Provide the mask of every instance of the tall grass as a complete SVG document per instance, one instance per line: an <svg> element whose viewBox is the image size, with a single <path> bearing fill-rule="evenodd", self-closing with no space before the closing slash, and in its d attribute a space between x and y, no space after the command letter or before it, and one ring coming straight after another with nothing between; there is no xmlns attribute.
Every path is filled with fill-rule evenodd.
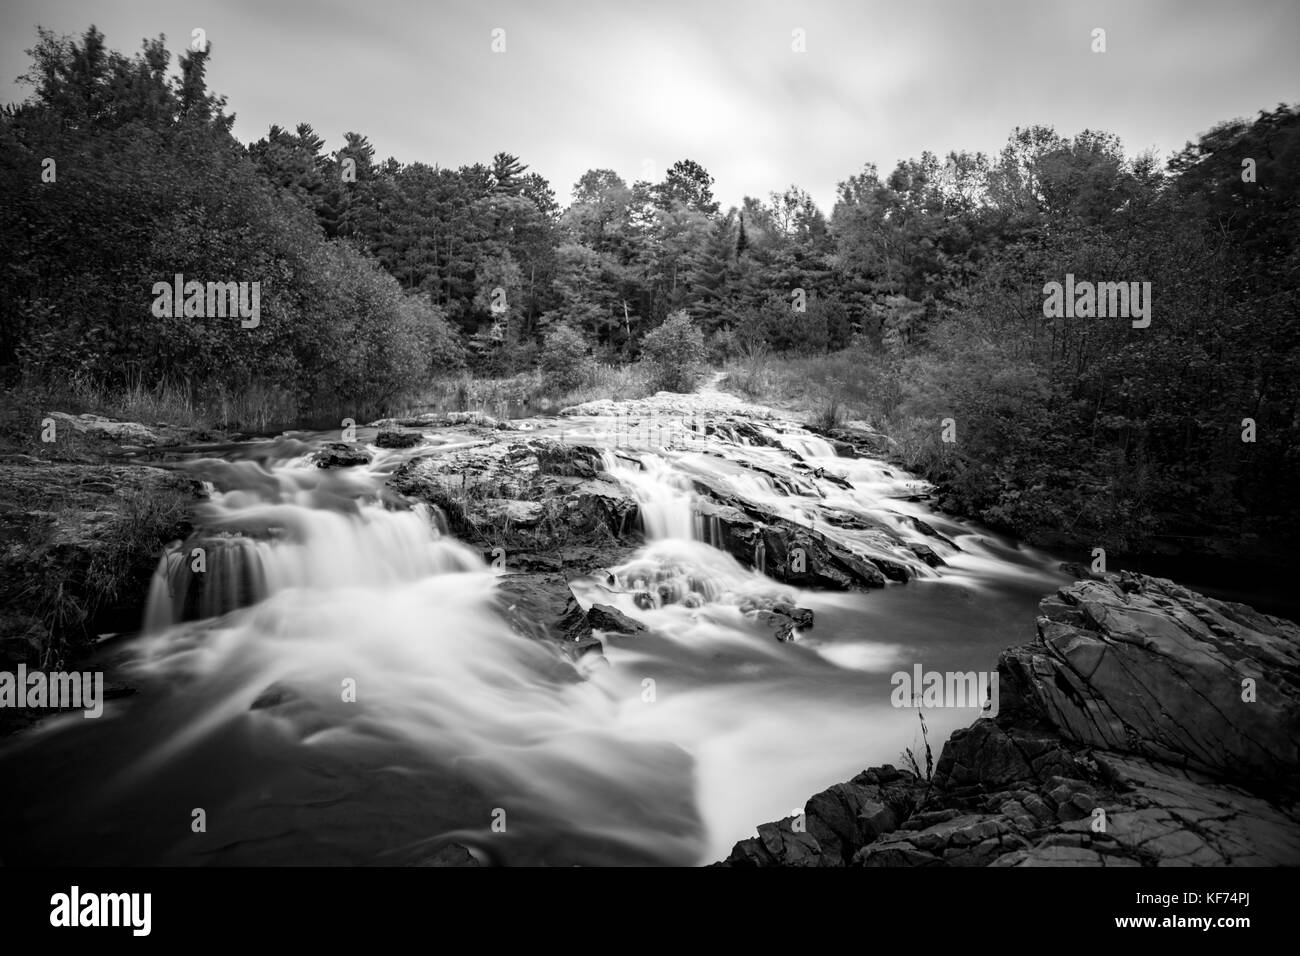
<svg viewBox="0 0 1300 956"><path fill-rule="evenodd" d="M400 417L435 411L476 411L499 417L515 411L524 414L552 414L564 407L601 399L626 400L649 396L654 390L650 371L640 364L620 365L593 363L584 383L568 390L557 390L538 369L503 378L479 378L462 373L417 384L406 397L375 407L358 407L339 399L329 405L303 406L292 393L255 381L239 390L219 383L200 387L186 380L170 378L150 385L135 377L113 388L86 376L75 375L41 380L24 379L6 391L0 416L0 430L7 444L43 453L55 450L39 443L39 423L48 412L90 413L155 427L163 425L190 429L263 432L315 423L334 423L348 416L361 423L385 416Z"/></svg>
<svg viewBox="0 0 1300 956"><path fill-rule="evenodd" d="M90 413L151 426L165 425L186 428L266 431L278 425L291 425L300 418L302 410L292 395L256 381L238 390L221 384L199 387L185 380L169 379L150 385L135 377L122 386L111 387L84 376L75 375L62 378L21 382L6 393L6 421L16 416L37 421L48 411L63 411L75 414Z"/></svg>
<svg viewBox="0 0 1300 956"><path fill-rule="evenodd" d="M751 349L726 365L727 385L755 402L786 407L803 414L810 424L830 429L847 420L863 420L879 430L888 432L887 425L893 424L902 397L898 372L887 358L860 344L839 352L809 356L773 355L760 348Z"/></svg>

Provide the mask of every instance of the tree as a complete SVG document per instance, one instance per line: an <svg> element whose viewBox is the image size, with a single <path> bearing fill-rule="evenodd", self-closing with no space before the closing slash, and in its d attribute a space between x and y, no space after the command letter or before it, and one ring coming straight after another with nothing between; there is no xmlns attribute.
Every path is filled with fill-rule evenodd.
<svg viewBox="0 0 1300 956"><path fill-rule="evenodd" d="M491 188L494 193L510 195L518 195L524 187L524 175L528 167L520 162L518 158L508 153L500 152L494 155L490 174Z"/></svg>
<svg viewBox="0 0 1300 956"><path fill-rule="evenodd" d="M668 210L675 202L704 215L714 215L718 209L718 204L713 198L712 192L713 178L702 166L689 158L674 163L667 173L664 180L654 190L654 202L660 209Z"/></svg>
<svg viewBox="0 0 1300 956"><path fill-rule="evenodd" d="M703 245L691 255L688 279L691 289L692 307L699 320L702 331L707 335L714 333L725 323L729 315L731 290L731 284L735 274L734 251L737 243L735 225L736 214L733 210L713 224Z"/></svg>

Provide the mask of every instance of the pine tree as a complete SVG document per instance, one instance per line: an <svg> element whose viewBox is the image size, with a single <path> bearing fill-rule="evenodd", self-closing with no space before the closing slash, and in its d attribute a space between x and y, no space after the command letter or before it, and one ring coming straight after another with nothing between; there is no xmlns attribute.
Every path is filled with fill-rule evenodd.
<svg viewBox="0 0 1300 956"><path fill-rule="evenodd" d="M527 165L521 163L517 156L504 152L498 152L493 158L491 173L492 187L493 192L499 194L517 195L522 189L524 185L524 175L528 169Z"/></svg>
<svg viewBox="0 0 1300 956"><path fill-rule="evenodd" d="M733 214L729 213L726 217L718 221L710 231L704 244L693 257L689 273L689 279L694 305L692 310L706 336L711 334L722 325L726 315L731 281L735 273L731 253L740 240L733 238Z"/></svg>

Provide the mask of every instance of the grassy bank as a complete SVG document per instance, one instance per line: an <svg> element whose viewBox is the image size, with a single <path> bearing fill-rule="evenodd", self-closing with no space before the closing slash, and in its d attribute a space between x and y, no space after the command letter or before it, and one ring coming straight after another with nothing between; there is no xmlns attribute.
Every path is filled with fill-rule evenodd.
<svg viewBox="0 0 1300 956"><path fill-rule="evenodd" d="M437 411L478 411L490 414L553 414L563 407L600 399L624 400L648 396L657 389L651 373L641 364L618 366L596 363L581 383L566 389L556 389L542 372L533 369L510 377L486 378L463 372L419 383L400 398L384 405L358 407L340 398L328 407L303 405L289 392L258 384L239 391L216 386L199 388L182 381L170 380L151 386L136 382L114 390L77 377L23 382L6 390L0 415L0 448L57 460L85 460L95 457L96 447L67 436L52 444L40 441L41 423L48 412L88 413L149 426L164 425L187 430L265 433L281 429L330 425L349 417L359 422Z"/></svg>

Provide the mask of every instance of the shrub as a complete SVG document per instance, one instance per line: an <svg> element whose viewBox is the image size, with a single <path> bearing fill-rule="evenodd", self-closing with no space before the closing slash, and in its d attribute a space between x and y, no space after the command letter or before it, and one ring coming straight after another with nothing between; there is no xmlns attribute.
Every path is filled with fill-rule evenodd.
<svg viewBox="0 0 1300 956"><path fill-rule="evenodd" d="M706 348L702 332L696 327L685 311L679 311L670 314L661 325L647 333L641 343L643 361L650 367L652 380L657 387L664 390L682 392L690 391L706 367Z"/></svg>

